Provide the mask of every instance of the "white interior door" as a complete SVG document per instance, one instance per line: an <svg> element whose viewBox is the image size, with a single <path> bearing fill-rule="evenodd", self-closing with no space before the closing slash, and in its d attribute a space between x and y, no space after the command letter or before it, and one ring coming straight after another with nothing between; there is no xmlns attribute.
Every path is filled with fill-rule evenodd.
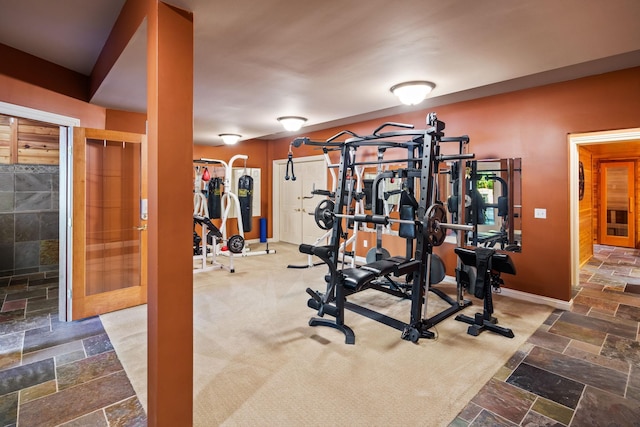
<svg viewBox="0 0 640 427"><path fill-rule="evenodd" d="M302 181L302 243L313 244L321 236L325 233L325 230L320 229L316 223L314 215L315 209L318 205L326 197L317 195L312 197L312 189L328 189L326 184L327 178L327 169L325 161L313 161L304 163L304 175Z"/></svg>
<svg viewBox="0 0 640 427"><path fill-rule="evenodd" d="M320 189L327 189L327 167L324 159L315 157L310 159L304 158L294 159L296 180L285 180L286 170L286 161L277 163L278 171L277 177L278 181L278 190L273 196L278 198L274 202L274 206L278 211L279 240L293 244L308 243L312 244L325 232L316 225L313 214L317 205L325 197L319 196L312 196L311 192L313 188Z"/></svg>
<svg viewBox="0 0 640 427"><path fill-rule="evenodd" d="M281 199L276 203L279 208L279 220L280 240L286 242L296 244L300 244L302 239L302 220L301 222L302 210L301 200L302 192L302 180L297 176L297 180L284 180L286 169L286 164L279 164L280 171L279 176L281 177L279 185L280 189L279 194Z"/></svg>

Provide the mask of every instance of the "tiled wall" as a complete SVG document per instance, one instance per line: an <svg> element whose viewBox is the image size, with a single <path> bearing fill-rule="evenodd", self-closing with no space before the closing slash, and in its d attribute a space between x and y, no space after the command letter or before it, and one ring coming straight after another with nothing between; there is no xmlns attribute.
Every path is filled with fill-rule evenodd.
<svg viewBox="0 0 640 427"><path fill-rule="evenodd" d="M59 166L41 165L0 165L0 277L58 269L59 253Z"/></svg>

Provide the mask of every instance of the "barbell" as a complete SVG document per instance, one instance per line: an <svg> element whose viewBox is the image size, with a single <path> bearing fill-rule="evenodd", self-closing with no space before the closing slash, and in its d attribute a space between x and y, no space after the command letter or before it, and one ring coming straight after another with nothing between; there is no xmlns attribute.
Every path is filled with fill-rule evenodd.
<svg viewBox="0 0 640 427"><path fill-rule="evenodd" d="M468 225L450 224L446 223L446 209L440 204L433 204L428 208L422 221L392 218L384 215L378 215L358 214L354 215L337 213L333 212L335 208L335 203L329 199L325 199L319 203L314 212L314 218L316 223L321 229L326 230L333 228L335 218L343 218L352 219L357 222L363 222L383 225L387 225L391 223L408 224L421 227L422 231L426 237L433 246L438 246L442 244L446 237L446 229L450 229L468 231L473 231L475 227Z"/></svg>

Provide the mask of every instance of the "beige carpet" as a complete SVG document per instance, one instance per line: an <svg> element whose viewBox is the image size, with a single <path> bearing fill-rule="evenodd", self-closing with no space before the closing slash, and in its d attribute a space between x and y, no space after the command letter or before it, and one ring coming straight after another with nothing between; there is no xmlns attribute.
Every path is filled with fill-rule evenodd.
<svg viewBox="0 0 640 427"><path fill-rule="evenodd" d="M308 326L307 321L316 313L306 306L306 286L324 290L323 277L327 268L322 266L309 269L287 269L288 264L306 264L306 258L293 245L275 244L276 254L235 259L236 273L217 271L194 275L194 426L232 425L317 426L331 425L446 426L481 388L548 316L552 308L499 296L495 297L496 313L501 325L512 328L517 337L509 339L486 331L477 338L466 334L467 325L449 318L433 329L439 336L434 340L421 339L417 345L401 339L399 331L348 311L345 322L355 331L356 345L345 345L343 333L331 328ZM146 406L146 306L101 316L105 327L142 403ZM408 320L410 303L379 292L369 290L350 297L350 301L364 305L404 321ZM430 316L447 306L432 294L429 299ZM463 310L469 316L481 309L481 301L472 298L474 305ZM442 289L453 292L453 285L443 285Z"/></svg>

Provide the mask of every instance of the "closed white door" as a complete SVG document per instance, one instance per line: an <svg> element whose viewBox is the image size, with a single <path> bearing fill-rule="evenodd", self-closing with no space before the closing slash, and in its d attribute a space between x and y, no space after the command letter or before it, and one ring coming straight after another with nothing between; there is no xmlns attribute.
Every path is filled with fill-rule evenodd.
<svg viewBox="0 0 640 427"><path fill-rule="evenodd" d="M279 190L280 200L276 203L279 208L279 220L280 240L285 242L297 244L301 243L302 237L302 207L301 203L302 189L302 180L300 176L296 176L296 180L285 180L286 164L279 165L280 173L280 192Z"/></svg>
<svg viewBox="0 0 640 427"><path fill-rule="evenodd" d="M327 169L325 161L316 161L312 162L308 162L304 164L304 178L302 184L302 243L312 244L327 231L319 228L315 221L314 212L319 203L327 197L318 195L311 197L313 188L318 189L329 190L326 185L327 177Z"/></svg>
<svg viewBox="0 0 640 427"><path fill-rule="evenodd" d="M296 180L285 180L286 172L286 163L278 163L278 200L274 200L274 205L278 208L279 234L280 241L296 244L305 243L313 244L324 232L315 223L314 215L315 208L324 197L311 195L313 188L320 189L327 189L327 169L324 159L318 159L308 160L304 158L294 159Z"/></svg>

